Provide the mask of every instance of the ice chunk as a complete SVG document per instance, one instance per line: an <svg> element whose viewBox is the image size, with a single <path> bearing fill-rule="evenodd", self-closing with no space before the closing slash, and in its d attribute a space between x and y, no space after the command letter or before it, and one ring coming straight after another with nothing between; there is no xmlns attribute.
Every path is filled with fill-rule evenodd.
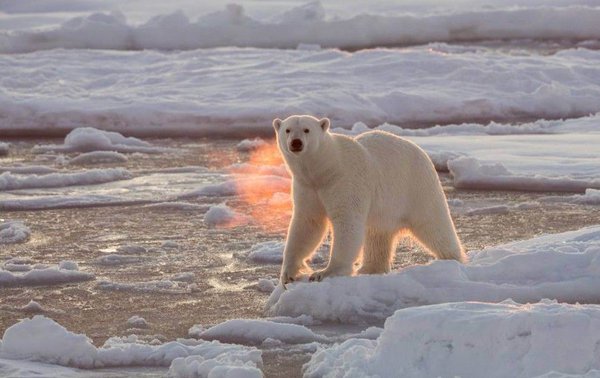
<svg viewBox="0 0 600 378"><path fill-rule="evenodd" d="M372 376L391 377L400 376L423 377L442 376L479 377L533 377L553 371L570 374L586 374L592 369L600 369L600 362L597 358L597 349L600 342L600 306L560 304L548 301L536 304L520 305L508 301L499 304L473 303L450 303L399 310L385 322L384 330L376 340L351 339L341 344L319 350L304 367L305 377L338 376L350 371L356 376Z"/></svg>
<svg viewBox="0 0 600 378"><path fill-rule="evenodd" d="M6 221L0 223L0 244L6 244L19 243L24 242L28 240L31 234L30 230L23 222L19 221Z"/></svg>

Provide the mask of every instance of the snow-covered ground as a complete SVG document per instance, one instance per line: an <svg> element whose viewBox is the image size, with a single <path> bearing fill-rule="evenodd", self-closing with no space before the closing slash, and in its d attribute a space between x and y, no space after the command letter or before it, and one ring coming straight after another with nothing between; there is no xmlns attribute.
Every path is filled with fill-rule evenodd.
<svg viewBox="0 0 600 378"><path fill-rule="evenodd" d="M374 126L387 122L398 124L423 125L447 124L468 121L574 118L600 111L599 69L600 51L584 49L567 49L548 55L531 52L507 54L497 49L434 44L402 49L371 49L352 53L336 50L295 50L222 48L179 52L141 51L119 52L62 49L15 55L0 55L0 67L3 72L0 106L4 120L1 129L12 135L37 133L50 134L85 125L139 135L251 135L270 133L271 119L295 113L308 113L332 117L334 126L349 127L359 121Z"/></svg>
<svg viewBox="0 0 600 378"><path fill-rule="evenodd" d="M597 289L600 284L600 226L565 233L545 236L533 239L470 252L470 262L465 265L452 261L437 260L427 265L409 267L387 275L368 275L330 279L318 285L307 283L289 284L286 291L280 286L271 294L267 310L271 315L288 316L310 315L315 319L323 321L338 321L348 323L370 323L382 321L399 309L410 307L450 302L472 301L495 302L511 299L521 303L536 302L546 298L567 302L600 303L600 294Z"/></svg>
<svg viewBox="0 0 600 378"><path fill-rule="evenodd" d="M0 217L0 287L8 294L0 296L4 335L0 344L0 375L89 377L135 375L186 377L251 377L288 372L289 365L305 363L305 376L533 376L600 375L600 293L600 219L598 215L600 181L600 3L596 0L376 1L340 0L250 0L227 5L220 1L0 0ZM297 113L331 117L334 132L355 136L375 128L408 138L426 150L440 173L461 235L472 248L469 264L438 260L421 266L403 262L402 269L388 275L335 278L319 283L296 282L283 291L276 279L282 258L284 230L289 217L291 180L273 147L271 119ZM87 336L69 331L50 318L73 325L106 343L94 345ZM490 245L553 230L576 230L483 248ZM109 312L119 316L117 327L96 316ZM311 262L321 266L326 260L326 244ZM214 136L234 138L223 152ZM268 293L267 318L256 319ZM145 303L147 295L163 300ZM508 195L498 190L524 191Z"/></svg>
<svg viewBox="0 0 600 378"><path fill-rule="evenodd" d="M551 234L472 252L466 267L444 260L386 275L328 279L320 283L300 283L289 285L287 291L278 290L271 297L271 311L280 316L265 320L233 319L206 329L198 325L191 328L189 333L199 340L148 343L135 336L110 338L101 348L94 347L87 337L70 332L52 320L42 316L26 319L8 328L0 344L0 371L22 376L31 371L44 371L46 375L61 370L54 365L85 369L122 366L170 366L169 373L175 376L207 376L212 369L261 376L261 352L250 346L258 345L264 348L280 348L294 344L313 355L303 369L306 377L336 376L350 371L357 376L457 376L530 377L548 374L587 374L592 377L600 367L597 346L600 341L600 308L598 295L598 258L600 251L600 226L559 234ZM346 323L375 322L380 325L385 319L384 328L370 327L360 332L348 331ZM146 328L149 324L138 315L127 320L130 326ZM67 369L72 376L85 376L102 370ZM65 262L64 267L77 268Z"/></svg>

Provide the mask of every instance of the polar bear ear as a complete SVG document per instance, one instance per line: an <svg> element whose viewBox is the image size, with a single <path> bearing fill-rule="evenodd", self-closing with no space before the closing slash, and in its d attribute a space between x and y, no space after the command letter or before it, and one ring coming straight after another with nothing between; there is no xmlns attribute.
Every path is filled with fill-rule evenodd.
<svg viewBox="0 0 600 378"><path fill-rule="evenodd" d="M276 132L278 132L280 127L281 127L282 121L281 119L277 118L275 120L274 118L272 125Z"/></svg>
<svg viewBox="0 0 600 378"><path fill-rule="evenodd" d="M321 127L323 131L327 131L329 129L330 125L330 120L327 118L322 118L319 122Z"/></svg>

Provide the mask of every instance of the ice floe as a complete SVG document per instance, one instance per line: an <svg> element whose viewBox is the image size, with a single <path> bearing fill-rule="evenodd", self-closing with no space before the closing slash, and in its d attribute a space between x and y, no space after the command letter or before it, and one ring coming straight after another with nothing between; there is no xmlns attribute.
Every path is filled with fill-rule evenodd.
<svg viewBox="0 0 600 378"><path fill-rule="evenodd" d="M470 263L465 265L452 261L437 260L426 265L413 266L385 275L366 275L332 278L320 283L301 282L290 285L285 290L280 286L272 293L266 310L272 315L296 316L307 314L318 320L365 324L383 321L397 310L403 308L448 302L471 301L498 302L510 298L520 303L535 302L547 298L572 303L600 303L600 294L597 289L600 284L600 227L590 227L576 231L550 235L471 252Z"/></svg>
<svg viewBox="0 0 600 378"><path fill-rule="evenodd" d="M4 244L21 243L27 241L30 237L31 231L22 221L8 220L9 221L0 222L0 244Z"/></svg>
<svg viewBox="0 0 600 378"><path fill-rule="evenodd" d="M340 376L352 372L353 376L369 376L392 377L402 376L419 377L447 376L474 377L533 377L552 372L567 374L586 374L594 369L600 369L597 351L600 340L600 306L559 304L549 301L522 306L510 301L495 304L475 302L443 304L398 310L386 321L382 334L375 340L356 338L331 347L320 348L304 367L304 377Z"/></svg>
<svg viewBox="0 0 600 378"><path fill-rule="evenodd" d="M229 366L235 371L241 366L260 372L258 368L262 366L261 352L254 348L203 341L194 342L192 346L176 342L170 342L158 345L145 344L135 339L109 338L101 348L95 347L87 336L70 332L53 320L37 314L32 319L24 319L5 330L0 347L0 359L39 361L44 363L83 368L93 368L123 366L171 366L174 376L192 376L185 374L186 369L201 369L203 376L226 372ZM191 356L197 356L196 363L191 360L185 361Z"/></svg>
<svg viewBox="0 0 600 378"><path fill-rule="evenodd" d="M76 172L59 172L40 175L24 175L14 174L7 172L0 174L0 190L10 190L30 188L49 188L82 185L91 185L110 182L120 180L127 180L132 178L131 173L123 168L107 168L105 169L93 169Z"/></svg>
<svg viewBox="0 0 600 378"><path fill-rule="evenodd" d="M54 285L78 282L92 280L96 277L92 274L87 272L79 271L76 265L72 265L74 262L63 262L62 266L50 267L39 266L39 267L34 266L31 270L27 270L23 272L11 271L0 269L0 287L34 286L45 285Z"/></svg>

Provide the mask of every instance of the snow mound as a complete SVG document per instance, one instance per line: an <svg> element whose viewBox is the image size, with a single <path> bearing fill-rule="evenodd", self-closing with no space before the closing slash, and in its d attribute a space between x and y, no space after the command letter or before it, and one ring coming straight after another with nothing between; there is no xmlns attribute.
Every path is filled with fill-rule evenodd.
<svg viewBox="0 0 600 378"><path fill-rule="evenodd" d="M142 153L159 153L171 151L170 149L153 146L149 143L133 137L124 137L121 133L101 130L90 127L74 128L65 138L63 145L43 145L34 147L34 152L39 153L43 153L52 151L65 152L82 152L109 151L125 153L141 152ZM92 161L100 155L87 155L83 160ZM112 155L113 158L119 155Z"/></svg>
<svg viewBox="0 0 600 378"><path fill-rule="evenodd" d="M323 342L328 339L324 336L316 334L303 325L279 323L266 320L232 319L216 325L201 333L199 337L206 340L217 340L222 342L249 345L259 345L267 339L274 339L289 344L301 344L316 341Z"/></svg>
<svg viewBox="0 0 600 378"><path fill-rule="evenodd" d="M247 251L234 254L234 257L245 259L250 262L258 264L281 264L283 261L283 254L285 246L285 242L273 241L268 241L266 242L261 242L254 245ZM324 251L321 247L312 257L312 263L320 263L324 261L323 255Z"/></svg>
<svg viewBox="0 0 600 378"><path fill-rule="evenodd" d="M598 348L600 344L600 306L559 304L548 301L522 306L509 301L497 304L475 303L452 303L399 310L385 322L384 330L376 341L360 339L351 339L341 344L319 350L304 367L305 377L340 376L352 371L353 376L370 376L391 377L404 376L417 377L458 376L466 378L473 377L532 377L552 371L570 374L586 374L592 369L599 369Z"/></svg>
<svg viewBox="0 0 600 378"><path fill-rule="evenodd" d="M121 168L108 168L106 169L94 169L77 172L61 173L53 173L42 175L17 175L7 172L0 174L0 190L9 190L33 188L49 188L82 185L91 185L104 183L121 180L128 180L132 178L131 172Z"/></svg>
<svg viewBox="0 0 600 378"><path fill-rule="evenodd" d="M15 174L38 174L36 175L52 173L59 171L57 169L46 166L36 165L19 165L17 166L0 167L0 173L9 172Z"/></svg>
<svg viewBox="0 0 600 378"><path fill-rule="evenodd" d="M262 139L257 137L258 138L250 139L245 139L240 142L236 145L236 149L241 152L248 152L256 150L262 147L267 147L268 143Z"/></svg>
<svg viewBox="0 0 600 378"><path fill-rule="evenodd" d="M262 371L257 367L258 363L255 361L259 359L249 356L245 350L240 353L228 352L210 359L200 356L181 357L174 360L171 365L168 372L168 377L181 378L210 377L236 378L234 377L245 378L264 378Z"/></svg>
<svg viewBox="0 0 600 378"><path fill-rule="evenodd" d="M9 144L4 142L0 142L0 156L4 156L8 155L10 147L10 145Z"/></svg>
<svg viewBox="0 0 600 378"><path fill-rule="evenodd" d="M204 212L206 212L209 207L205 205L190 203L188 202L174 201L172 202L162 202L150 204L143 206L146 208L163 210L176 211Z"/></svg>
<svg viewBox="0 0 600 378"><path fill-rule="evenodd" d="M0 244L6 244L19 243L24 242L28 240L31 234L30 230L23 222L19 221L6 221L1 223L0 224Z"/></svg>
<svg viewBox="0 0 600 378"><path fill-rule="evenodd" d="M311 2L305 5L298 6L280 15L275 22L264 22L247 16L243 7L237 4L228 4L224 10L207 14L193 22L181 11L155 17L140 25L128 24L122 13L94 13L88 16L69 19L60 26L45 30L26 30L3 34L5 40L0 49L1 53L20 53L53 48L139 50L150 49L183 50L229 46L269 48L296 48L300 43L355 50L368 47L423 44L434 41L452 42L508 39L560 39L577 41L600 38L600 29L595 21L600 17L600 12L597 8L577 5L570 7L537 7L471 8L433 14L411 14L395 15L359 14L349 18L325 19L324 7L318 2ZM301 27L289 29L290 23Z"/></svg>
<svg viewBox="0 0 600 378"><path fill-rule="evenodd" d="M197 356L206 362L203 366L206 376L217 373L231 365L233 370L240 365L256 368L262 366L261 352L253 348L201 341L192 345L186 345L176 342L170 342L159 345L150 345L137 342L134 337L133 342L119 338L108 339L102 348L96 348L87 336L70 332L54 321L38 314L30 319L25 319L8 328L5 332L0 347L0 358L13 359L25 359L59 365L83 368L92 368L126 366L169 366L174 360ZM175 369L183 368L180 361L175 364ZM193 364L185 364L194 369ZM178 376L187 376L182 373Z"/></svg>
<svg viewBox="0 0 600 378"><path fill-rule="evenodd" d="M95 262L100 265L109 266L113 266L127 264L142 262L142 258L136 256L132 256L117 254L107 254L109 255L101 256L95 259Z"/></svg>
<svg viewBox="0 0 600 378"><path fill-rule="evenodd" d="M36 267L21 274L2 269L0 269L0 287L15 287L26 286L55 285L69 283L86 281L95 279L94 274L79 271L76 265L67 264L66 269L64 263L63 266L51 267Z"/></svg>
<svg viewBox="0 0 600 378"><path fill-rule="evenodd" d="M21 311L26 312L33 312L37 313L44 312L45 310L42 305L37 302L33 300L30 300L25 306L21 307Z"/></svg>
<svg viewBox="0 0 600 378"><path fill-rule="evenodd" d="M255 176L246 176L235 179L230 179L220 183L216 184L207 185L200 188L183 194L178 197L182 199L194 197L215 197L234 196L240 194L242 187L248 195L264 193L265 188L274 193L283 192L289 192L291 187L291 180L287 177L282 177L274 175L257 175Z"/></svg>
<svg viewBox="0 0 600 378"><path fill-rule="evenodd" d="M37 315L30 319L25 319L6 329L2 341L0 355L13 359L27 359L67 366L84 367L94 367L94 361L97 356L97 350L86 336L69 332L62 326L50 319L40 315Z"/></svg>
<svg viewBox="0 0 600 378"><path fill-rule="evenodd" d="M216 205L211 206L204 216L204 222L209 228L228 227L234 227L248 222L248 218L245 216L235 211L225 204L223 202L222 204Z"/></svg>
<svg viewBox="0 0 600 378"><path fill-rule="evenodd" d="M409 267L390 274L331 278L319 283L300 282L288 285L286 291L280 286L272 293L267 305L267 312L271 315L291 316L310 315L317 320L364 324L380 322L402 308L450 302L470 301L499 302L511 298L519 303L536 302L545 298L555 299L563 302L600 303L600 294L597 289L600 283L600 225L576 231L553 235L549 235L472 252L470 258L471 262L467 266L454 261L438 260L426 265Z"/></svg>
<svg viewBox="0 0 600 378"><path fill-rule="evenodd" d="M586 189L584 194L580 195L564 196L553 196L543 197L538 200L542 202L553 203L560 203L560 202L577 204L586 205L600 205L600 190L588 188Z"/></svg>
<svg viewBox="0 0 600 378"><path fill-rule="evenodd" d="M93 151L91 152L83 153L67 161L69 165L86 165L103 164L120 163L124 163L128 161L127 156L118 152L112 151Z"/></svg>
<svg viewBox="0 0 600 378"><path fill-rule="evenodd" d="M257 287L258 291L266 293L270 293L274 291L276 287L277 283L277 281L270 278L260 278L257 284Z"/></svg>
<svg viewBox="0 0 600 378"><path fill-rule="evenodd" d="M455 187L465 189L496 190L550 191L561 192L583 192L588 188L600 188L600 178L579 179L568 176L560 177L562 176L526 175L521 175L510 172L506 167L499 163L491 164L481 164L477 159L470 157L461 157L448 161L448 167L453 177L453 182Z"/></svg>
<svg viewBox="0 0 600 378"><path fill-rule="evenodd" d="M478 208L468 210L465 214L470 216L481 215L501 214L505 214L509 213L510 209L511 208L507 205L496 205L492 206L489 206Z"/></svg>
<svg viewBox="0 0 600 378"><path fill-rule="evenodd" d="M127 320L127 324L129 327L140 328L147 328L150 326L144 318L137 315L134 315Z"/></svg>
<svg viewBox="0 0 600 378"><path fill-rule="evenodd" d="M148 200L126 199L118 196L104 195L60 195L38 196L32 196L32 198L17 198L13 197L13 199L0 200L0 210L10 211L13 210L42 210L68 208L80 208L104 206L111 205L116 206L120 205L124 206L129 205L143 204L149 202Z"/></svg>
<svg viewBox="0 0 600 378"><path fill-rule="evenodd" d="M194 287L194 286L186 282L171 280L161 280L138 282L128 282L122 283L103 280L104 281L99 281L96 287L101 290L116 291L152 293L179 294L190 293Z"/></svg>

